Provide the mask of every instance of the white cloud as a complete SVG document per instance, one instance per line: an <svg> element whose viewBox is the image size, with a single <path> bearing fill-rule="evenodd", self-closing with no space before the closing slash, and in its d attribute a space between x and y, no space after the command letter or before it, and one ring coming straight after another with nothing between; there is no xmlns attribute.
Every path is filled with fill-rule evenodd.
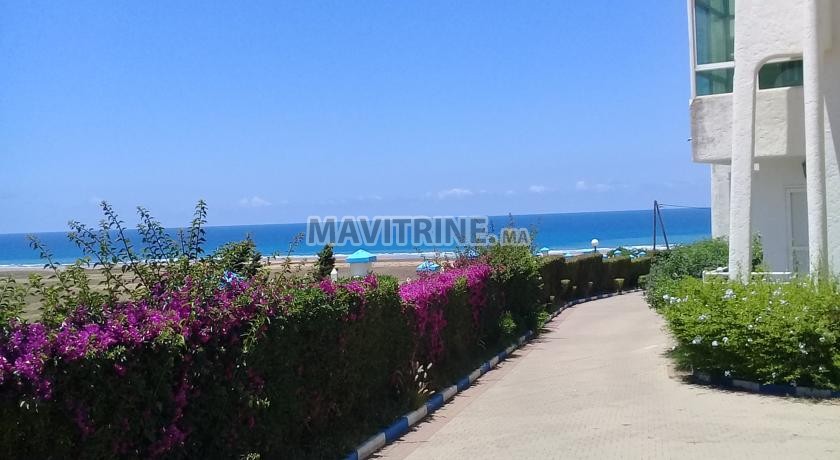
<svg viewBox="0 0 840 460"><path fill-rule="evenodd" d="M588 191L603 192L611 190L613 188L611 185L602 183L591 184L583 180L578 180L575 185L576 190L581 191Z"/></svg>
<svg viewBox="0 0 840 460"><path fill-rule="evenodd" d="M245 197L239 200L239 204L241 207L252 208L271 206L272 203L258 196L255 195L251 197Z"/></svg>
<svg viewBox="0 0 840 460"><path fill-rule="evenodd" d="M468 189L456 188L450 188L452 189L445 190L438 192L438 198L442 199L451 198L460 198L474 195L472 191Z"/></svg>
<svg viewBox="0 0 840 460"><path fill-rule="evenodd" d="M534 193L543 193L549 191L548 187L547 187L543 185L531 185L528 189L529 192Z"/></svg>
<svg viewBox="0 0 840 460"><path fill-rule="evenodd" d="M379 195L361 195L356 198L359 201L382 201L383 197Z"/></svg>
<svg viewBox="0 0 840 460"><path fill-rule="evenodd" d="M504 192L505 197L506 196L512 196L516 194L517 193L513 190L508 190Z"/></svg>

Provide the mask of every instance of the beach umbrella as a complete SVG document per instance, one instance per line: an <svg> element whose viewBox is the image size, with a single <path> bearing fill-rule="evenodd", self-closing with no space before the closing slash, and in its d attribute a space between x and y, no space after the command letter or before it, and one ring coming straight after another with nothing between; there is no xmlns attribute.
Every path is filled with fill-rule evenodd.
<svg viewBox="0 0 840 460"><path fill-rule="evenodd" d="M416 267L416 272L421 273L425 272L426 273L436 272L440 269L440 265L434 262L430 261L425 261L420 264Z"/></svg>
<svg viewBox="0 0 840 460"><path fill-rule="evenodd" d="M372 271L372 262L376 261L376 256L362 249L361 248L346 258L346 262L350 265L351 276L356 277L363 276Z"/></svg>

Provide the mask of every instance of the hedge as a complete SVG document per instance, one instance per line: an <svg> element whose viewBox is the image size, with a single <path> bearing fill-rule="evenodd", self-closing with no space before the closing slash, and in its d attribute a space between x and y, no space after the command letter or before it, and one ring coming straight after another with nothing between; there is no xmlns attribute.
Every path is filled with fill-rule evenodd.
<svg viewBox="0 0 840 460"><path fill-rule="evenodd" d="M383 399L396 410L407 407L407 396L396 393L395 376L406 371L412 335L393 278L372 278L331 286L297 287L291 291L265 282L232 281L206 297L189 282L178 291L157 293L150 301L121 303L105 310L102 318L91 317L81 306L57 329L49 330L41 323L18 325L2 342L0 385L0 448L6 458L199 457L233 457L254 451L269 456L321 456L320 448L348 443L333 429L373 420L386 421Z"/></svg>
<svg viewBox="0 0 840 460"><path fill-rule="evenodd" d="M421 402L432 391L470 369L507 337L512 320L516 331L527 328L540 311L536 262L517 258L515 252L491 251L506 264L492 266L480 261L435 274L399 286L394 278L370 276L362 280L291 283L261 275L245 280L228 275L215 284L190 280L175 289L160 287L147 298L104 306L96 311L78 305L59 324L13 322L0 337L0 455L6 458L174 458L195 457L232 458L256 453L265 458L320 458L341 455L370 433Z"/></svg>
<svg viewBox="0 0 840 460"><path fill-rule="evenodd" d="M340 455L400 414L419 406L430 393L452 382L527 329L537 331L550 295L557 300L619 289L614 279L624 279L624 289L636 286L639 276L649 270L650 259L613 257L536 258L523 246L496 246L482 251L477 260L459 260L442 273L426 275L401 285L390 276L340 281L271 277L259 271L249 278L193 268L178 277L169 277L135 300L104 304L92 309L83 305L57 305L49 321L29 323L14 319L0 329L0 455L7 458L160 458L260 456L264 458L322 458Z"/></svg>
<svg viewBox="0 0 840 460"><path fill-rule="evenodd" d="M668 293L662 294L660 311L664 316L677 343L673 353L681 367L707 373L714 376L753 381L765 384L799 385L840 391L840 286L833 282L818 284L808 279L798 279L786 284L755 280L747 284L718 280L705 282L691 277L669 284Z"/></svg>
<svg viewBox="0 0 840 460"><path fill-rule="evenodd" d="M647 257L630 258L625 256L605 258L599 254L587 254L569 258L561 256L542 257L539 262L539 271L543 281L542 300L547 303L553 296L556 302L578 298L605 292L615 292L620 288L616 280L622 280L621 289L631 289L638 286L639 277L647 274L650 270L651 258Z"/></svg>

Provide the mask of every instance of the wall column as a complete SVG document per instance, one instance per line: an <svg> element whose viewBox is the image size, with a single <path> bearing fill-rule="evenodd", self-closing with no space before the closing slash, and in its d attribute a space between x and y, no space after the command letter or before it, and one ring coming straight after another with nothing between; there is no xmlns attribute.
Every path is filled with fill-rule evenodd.
<svg viewBox="0 0 840 460"><path fill-rule="evenodd" d="M729 231L730 213L730 165L711 164L711 195L712 217L712 238L727 237Z"/></svg>
<svg viewBox="0 0 840 460"><path fill-rule="evenodd" d="M806 182L808 217L809 259L810 272L819 276L827 276L827 225L824 142L824 102L821 86L821 64L823 51L820 41L819 16L819 0L807 0L803 46L803 79L806 171Z"/></svg>
<svg viewBox="0 0 840 460"><path fill-rule="evenodd" d="M751 213L751 202L755 132L756 68L751 62L739 62L735 65L733 92L733 125L730 197L729 248L729 277L745 282L749 280L752 262L751 245L752 234Z"/></svg>

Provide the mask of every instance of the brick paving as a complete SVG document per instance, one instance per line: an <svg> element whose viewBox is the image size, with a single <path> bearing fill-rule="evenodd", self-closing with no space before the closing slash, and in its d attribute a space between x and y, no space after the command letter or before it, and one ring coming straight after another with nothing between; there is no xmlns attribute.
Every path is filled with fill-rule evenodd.
<svg viewBox="0 0 840 460"><path fill-rule="evenodd" d="M673 372L665 352L672 346L661 318L648 308L641 294L631 294L583 304L564 312L548 326L548 331L448 404L399 441L381 450L374 458L391 459L436 459L589 458L593 459L748 458L840 458L840 403L784 398L729 391L688 384Z"/></svg>

